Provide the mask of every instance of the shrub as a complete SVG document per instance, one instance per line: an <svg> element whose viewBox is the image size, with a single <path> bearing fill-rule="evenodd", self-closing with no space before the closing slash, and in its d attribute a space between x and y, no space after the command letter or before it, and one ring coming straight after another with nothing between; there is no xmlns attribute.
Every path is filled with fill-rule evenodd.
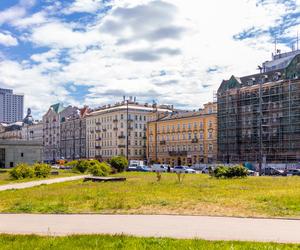
<svg viewBox="0 0 300 250"><path fill-rule="evenodd" d="M25 163L20 163L10 171L10 175L12 179L18 180L19 179L30 178L34 177L34 169L27 164Z"/></svg>
<svg viewBox="0 0 300 250"><path fill-rule="evenodd" d="M77 160L79 161L74 161L70 162L74 165L71 165L75 171L77 171L81 173L85 173L88 169L90 164L90 161L86 160Z"/></svg>
<svg viewBox="0 0 300 250"><path fill-rule="evenodd" d="M237 165L238 166L231 167L228 169L227 178L231 178L238 177L242 178L247 177L248 173L248 171L245 167Z"/></svg>
<svg viewBox="0 0 300 250"><path fill-rule="evenodd" d="M111 167L105 162L101 162L101 163L95 160L91 161L90 162L90 163L88 171L90 173L94 176L107 176L111 171Z"/></svg>
<svg viewBox="0 0 300 250"><path fill-rule="evenodd" d="M248 173L247 169L242 166L236 165L238 166L231 167L219 166L214 170L212 175L217 178L243 178L247 176L248 174Z"/></svg>
<svg viewBox="0 0 300 250"><path fill-rule="evenodd" d="M68 162L64 165L67 166L74 167L78 164L78 160L74 160L69 162Z"/></svg>
<svg viewBox="0 0 300 250"><path fill-rule="evenodd" d="M217 178L219 178L226 177L227 175L228 167L222 166L218 166L217 168L213 170L213 176Z"/></svg>
<svg viewBox="0 0 300 250"><path fill-rule="evenodd" d="M123 156L114 156L116 157L112 157L110 161L110 165L119 172L124 172L128 165L128 163L127 159Z"/></svg>
<svg viewBox="0 0 300 250"><path fill-rule="evenodd" d="M35 176L39 178L43 178L47 177L50 174L51 170L51 166L47 164L43 163L37 163L33 165L34 171Z"/></svg>

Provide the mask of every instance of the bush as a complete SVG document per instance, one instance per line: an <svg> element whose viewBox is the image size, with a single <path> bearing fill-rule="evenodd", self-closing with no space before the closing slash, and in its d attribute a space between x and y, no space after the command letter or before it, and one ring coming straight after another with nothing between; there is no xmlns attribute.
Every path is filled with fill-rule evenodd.
<svg viewBox="0 0 300 250"><path fill-rule="evenodd" d="M111 167L105 162L101 162L101 163L95 160L91 160L90 163L88 171L90 173L94 176L107 176L111 171Z"/></svg>
<svg viewBox="0 0 300 250"><path fill-rule="evenodd" d="M34 177L34 169L27 164L25 163L20 163L10 171L10 175L12 179L18 180L19 179L30 178Z"/></svg>
<svg viewBox="0 0 300 250"><path fill-rule="evenodd" d="M78 164L78 160L74 160L69 162L68 162L64 165L67 166L74 167Z"/></svg>
<svg viewBox="0 0 300 250"><path fill-rule="evenodd" d="M34 171L35 176L39 178L44 178L48 176L49 176L49 175L51 171L51 166L47 164L43 163L37 163L33 165Z"/></svg>
<svg viewBox="0 0 300 250"><path fill-rule="evenodd" d="M68 164L72 163L70 164L73 164L68 166L72 166L72 168L76 171L80 172L81 173L85 173L88 169L90 165L90 161L86 160L80 160L76 161L73 161Z"/></svg>
<svg viewBox="0 0 300 250"><path fill-rule="evenodd" d="M123 156L114 156L116 157L112 157L110 161L110 165L119 172L121 172L125 171L128 165L128 163L127 159Z"/></svg>
<svg viewBox="0 0 300 250"><path fill-rule="evenodd" d="M248 172L246 168L242 166L237 165L237 166L232 167L218 166L213 172L213 176L217 178L243 178L247 176L248 174Z"/></svg>
<svg viewBox="0 0 300 250"><path fill-rule="evenodd" d="M212 172L214 177L219 178L226 177L227 175L228 167L222 166L218 166L217 168L212 171L214 172Z"/></svg>

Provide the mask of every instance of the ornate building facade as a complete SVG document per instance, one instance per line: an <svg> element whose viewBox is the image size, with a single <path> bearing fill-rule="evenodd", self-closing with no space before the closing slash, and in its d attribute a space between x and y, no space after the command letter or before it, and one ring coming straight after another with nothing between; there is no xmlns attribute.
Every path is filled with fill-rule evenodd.
<svg viewBox="0 0 300 250"><path fill-rule="evenodd" d="M215 162L217 157L217 103L209 103L204 105L204 109L197 111L192 111L176 113L176 112L148 123L147 132L147 153L149 163L161 163L175 165L189 165Z"/></svg>

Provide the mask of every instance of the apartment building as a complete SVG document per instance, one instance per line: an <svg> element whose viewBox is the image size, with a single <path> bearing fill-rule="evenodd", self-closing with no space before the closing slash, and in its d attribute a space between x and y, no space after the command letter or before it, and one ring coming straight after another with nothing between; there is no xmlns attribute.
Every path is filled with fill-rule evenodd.
<svg viewBox="0 0 300 250"><path fill-rule="evenodd" d="M122 155L128 158L128 160L141 160L146 161L146 135L147 123L156 116L164 113L166 114L171 112L172 107L164 105L159 106L157 105L140 104L132 100L128 100L114 105L107 105L94 111L87 115L86 119L87 135L87 157L103 160L107 160L113 156Z"/></svg>
<svg viewBox="0 0 300 250"><path fill-rule="evenodd" d="M0 88L0 122L3 123L13 123L18 121L22 121L23 117L24 105L24 96L22 95L13 94L13 90Z"/></svg>
<svg viewBox="0 0 300 250"><path fill-rule="evenodd" d="M295 163L300 161L300 114L299 110L300 106L300 50L287 53L273 55L272 60L264 63L260 68L261 72L257 74L241 77L232 76L229 80L224 80L220 86L218 92L218 159L222 162L232 163L236 162L269 163Z"/></svg>
<svg viewBox="0 0 300 250"><path fill-rule="evenodd" d="M55 161L60 159L64 157L61 152L60 141L61 135L60 131L60 127L61 121L77 112L78 108L70 106L66 107L59 103L51 106L47 112L43 117L43 150L44 148L43 156L43 160L47 162Z"/></svg>
<svg viewBox="0 0 300 250"><path fill-rule="evenodd" d="M189 165L215 162L217 157L217 103L206 103L203 109L197 111L175 112L164 117L153 121L148 122L147 133L147 153L149 163L161 163L175 165Z"/></svg>
<svg viewBox="0 0 300 250"><path fill-rule="evenodd" d="M79 109L75 112L69 116L65 117L61 120L60 129L60 146L61 156L65 159L70 160L86 158L86 122L85 117L89 110L87 106Z"/></svg>

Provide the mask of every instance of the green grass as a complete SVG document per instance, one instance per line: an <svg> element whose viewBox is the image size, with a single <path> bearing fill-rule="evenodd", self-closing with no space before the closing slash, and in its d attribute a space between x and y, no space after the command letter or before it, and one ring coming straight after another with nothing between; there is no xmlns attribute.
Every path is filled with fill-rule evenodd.
<svg viewBox="0 0 300 250"><path fill-rule="evenodd" d="M77 181L46 185L20 190L11 190L0 192L0 212L49 213L101 213L142 214L178 214L201 215L212 215L254 217L291 217L300 218L300 177L251 177L244 179L215 179L205 175L194 175L190 174L185 176L183 183L178 183L176 174L163 174L160 182L156 181L155 173L124 173L119 175L128 177L126 182L97 183Z"/></svg>
<svg viewBox="0 0 300 250"><path fill-rule="evenodd" d="M58 250L77 250L108 249L141 250L145 249L149 250L174 249L187 250L198 249L204 249L208 250L212 249L229 250L259 250L259 249L263 250L300 249L300 245L292 244L262 243L229 241L230 242L219 241L189 240L184 240L165 238L143 238L124 236L105 236L107 235L81 236L53 237L27 236L18 236L0 235L0 250L37 250L41 249L45 250L49 249Z"/></svg>
<svg viewBox="0 0 300 250"><path fill-rule="evenodd" d="M11 179L10 175L9 174L10 170L5 171L4 173L3 169L0 173L0 185L10 184L15 183L26 182L38 180L48 179L64 177L73 176L77 174L67 170L57 170L59 171L59 175L50 175L46 178L28 178L24 179L16 180Z"/></svg>

